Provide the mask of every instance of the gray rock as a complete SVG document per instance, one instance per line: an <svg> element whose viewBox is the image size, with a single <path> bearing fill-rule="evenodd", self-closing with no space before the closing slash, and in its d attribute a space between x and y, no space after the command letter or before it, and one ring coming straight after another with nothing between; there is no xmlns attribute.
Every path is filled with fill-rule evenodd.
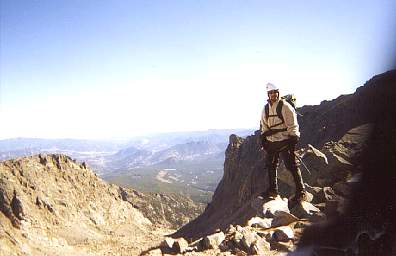
<svg viewBox="0 0 396 256"><path fill-rule="evenodd" d="M161 250L157 248L158 249L151 250L146 254L144 255L153 256L161 256L163 255Z"/></svg>
<svg viewBox="0 0 396 256"><path fill-rule="evenodd" d="M273 219L272 223L272 227L276 227L289 225L289 224L299 220L297 217L290 213L284 212L278 212L274 219Z"/></svg>
<svg viewBox="0 0 396 256"><path fill-rule="evenodd" d="M322 162L322 163L327 165L328 164L328 160L325 154L323 153L319 150L314 147L310 144L308 144L307 147L308 148L307 152L311 153L315 156L317 157L318 161Z"/></svg>
<svg viewBox="0 0 396 256"><path fill-rule="evenodd" d="M268 218L272 218L276 216L277 215L285 213L290 213L288 206L288 201L285 197L285 199L281 199L279 196L274 199L269 201L264 202L259 213L262 214L263 217Z"/></svg>
<svg viewBox="0 0 396 256"><path fill-rule="evenodd" d="M182 253L186 252L187 249L189 245L187 241L183 238L179 238L175 240L173 247L177 253Z"/></svg>
<svg viewBox="0 0 396 256"><path fill-rule="evenodd" d="M331 187L324 187L322 191L323 194L322 195L324 200L323 201L323 202L337 198L336 197L336 195L334 191Z"/></svg>
<svg viewBox="0 0 396 256"><path fill-rule="evenodd" d="M312 194L313 197L311 202L315 204L323 202L323 197L321 197L321 193L323 193L323 188L319 187L311 186L307 184L305 184L306 190L308 192L311 194Z"/></svg>
<svg viewBox="0 0 396 256"><path fill-rule="evenodd" d="M305 218L309 218L313 216L315 212L316 213L321 211L320 210L309 202L302 201L298 203L291 209L291 213L297 217L302 219Z"/></svg>
<svg viewBox="0 0 396 256"><path fill-rule="evenodd" d="M294 228L295 229L300 229L308 227L308 226L312 225L312 223L305 221L299 221L295 223Z"/></svg>
<svg viewBox="0 0 396 256"><path fill-rule="evenodd" d="M290 240L285 242L279 241L272 241L271 244L271 249L273 250L285 252L290 252L294 251L296 246L294 244L292 240ZM283 255L290 255L286 253L284 254L280 254Z"/></svg>
<svg viewBox="0 0 396 256"><path fill-rule="evenodd" d="M237 224L236 229L238 232L241 232L245 229L239 225L238 226Z"/></svg>
<svg viewBox="0 0 396 256"><path fill-rule="evenodd" d="M305 184L306 191L314 195L315 198L315 195L321 191L323 189L320 187L312 186L306 183Z"/></svg>
<svg viewBox="0 0 396 256"><path fill-rule="evenodd" d="M265 239L260 238L256 240L256 241L251 248L252 253L258 255L263 256L268 255L268 254L270 250L270 243L265 240Z"/></svg>
<svg viewBox="0 0 396 256"><path fill-rule="evenodd" d="M310 202L312 202L314 197L313 198L313 194L311 194L311 193L306 191L305 194L305 201Z"/></svg>
<svg viewBox="0 0 396 256"><path fill-rule="evenodd" d="M54 208L51 203L48 202L48 199L43 197L37 196L36 199L36 205L40 208L44 207L45 208L52 213L56 213L55 212Z"/></svg>
<svg viewBox="0 0 396 256"><path fill-rule="evenodd" d="M165 240L161 242L161 247L169 249L172 249L175 241L174 239L168 237L166 238L165 239Z"/></svg>
<svg viewBox="0 0 396 256"><path fill-rule="evenodd" d="M242 233L243 237L242 237L241 241L245 248L250 250L251 247L256 241L259 237L256 233L251 231L247 229L244 229Z"/></svg>
<svg viewBox="0 0 396 256"><path fill-rule="evenodd" d="M203 241L204 241L204 244L205 248L210 249L217 249L222 242L223 242L225 238L225 234L223 232L219 232L205 237Z"/></svg>
<svg viewBox="0 0 396 256"><path fill-rule="evenodd" d="M277 241L284 241L282 242L288 241L294 239L294 232L292 228L288 226L282 226L284 227L280 227L276 228L276 229L273 234L273 239Z"/></svg>
<svg viewBox="0 0 396 256"><path fill-rule="evenodd" d="M252 217L248 222L248 226L254 227L265 228L270 228L272 225L273 218L268 218Z"/></svg>
<svg viewBox="0 0 396 256"><path fill-rule="evenodd" d="M243 234L241 233L242 232L236 231L232 239L236 244L239 244L243 237Z"/></svg>
<svg viewBox="0 0 396 256"><path fill-rule="evenodd" d="M306 186L307 191L313 194L313 199L311 202L316 204L318 203L322 203L331 200L335 199L337 196L331 187L325 187L321 188L319 187L314 187Z"/></svg>
<svg viewBox="0 0 396 256"><path fill-rule="evenodd" d="M235 227L232 225L230 225L227 231L227 234L232 234L236 232L236 227Z"/></svg>

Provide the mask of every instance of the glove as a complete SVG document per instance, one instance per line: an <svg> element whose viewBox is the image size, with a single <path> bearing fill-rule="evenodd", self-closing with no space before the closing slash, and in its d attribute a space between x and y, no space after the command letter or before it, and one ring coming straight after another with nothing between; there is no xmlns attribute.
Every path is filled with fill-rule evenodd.
<svg viewBox="0 0 396 256"><path fill-rule="evenodd" d="M267 136L261 135L261 144L263 149L266 150L268 147L269 142L266 137Z"/></svg>
<svg viewBox="0 0 396 256"><path fill-rule="evenodd" d="M295 146L299 141L299 137L297 136L290 136L289 140L290 144Z"/></svg>

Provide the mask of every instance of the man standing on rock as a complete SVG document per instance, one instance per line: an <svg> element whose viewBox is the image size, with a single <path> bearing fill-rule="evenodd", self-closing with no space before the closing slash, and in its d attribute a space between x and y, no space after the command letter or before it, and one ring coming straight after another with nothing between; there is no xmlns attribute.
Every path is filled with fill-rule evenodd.
<svg viewBox="0 0 396 256"><path fill-rule="evenodd" d="M306 194L304 185L295 152L295 148L300 136L299 127L295 110L289 103L279 98L279 91L278 87L271 83L267 83L266 87L268 98L268 102L262 111L260 128L261 130L261 137L263 149L267 152L266 163L269 179L269 189L261 194L264 198L278 196L277 171L280 156L281 156L287 169L291 172L296 186L296 193L294 198L300 201L306 199Z"/></svg>

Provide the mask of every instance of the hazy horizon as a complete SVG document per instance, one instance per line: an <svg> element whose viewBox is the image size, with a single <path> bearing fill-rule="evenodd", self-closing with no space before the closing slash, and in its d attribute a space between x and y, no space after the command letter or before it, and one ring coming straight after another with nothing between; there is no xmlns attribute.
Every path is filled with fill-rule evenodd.
<svg viewBox="0 0 396 256"><path fill-rule="evenodd" d="M22 1L0 0L0 117L3 121L0 127L0 139L21 137L46 138L111 139L180 131L197 131L211 129L258 128L261 111L266 100L265 83L272 82L281 87L281 94L296 94L298 106L319 104L322 100L331 100L342 94L351 94L373 76L391 69L391 59L394 55L396 2L391 0L371 1L335 1L327 2L307 1L290 3L267 1L170 1L114 1L110 2L84 1Z"/></svg>
<svg viewBox="0 0 396 256"><path fill-rule="evenodd" d="M76 137L18 137L0 138L0 140L26 139L32 139L65 140L77 140L98 141L116 141L118 140L123 141L133 139L143 138L147 138L166 135L169 135L174 134L172 135L182 134L187 133L185 134L194 133L205 133L216 132L223 131L221 132L230 131L241 131L256 130L259 128L252 127L250 128L239 128L209 129L200 130L180 131L157 132L150 133L146 133L127 137L121 137L99 138L86 138L80 137L82 138Z"/></svg>

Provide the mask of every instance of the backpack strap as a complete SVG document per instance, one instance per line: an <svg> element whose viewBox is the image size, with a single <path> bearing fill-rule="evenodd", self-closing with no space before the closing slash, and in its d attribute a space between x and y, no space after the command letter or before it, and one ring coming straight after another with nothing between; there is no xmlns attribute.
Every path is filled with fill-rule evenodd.
<svg viewBox="0 0 396 256"><path fill-rule="evenodd" d="M280 125L284 123L284 119L282 113L282 108L284 104L283 100L280 100L278 103L276 110L277 115L270 115L269 112L269 107L268 102L265 106L265 116L268 121L269 116L270 117L274 117L276 116L281 119L281 122L270 127L269 126L269 130L263 135L265 136L269 136L279 132L287 131L287 128L279 129L272 129L275 127Z"/></svg>
<svg viewBox="0 0 396 256"><path fill-rule="evenodd" d="M276 114L274 115L269 115L269 106L267 103L265 106L265 111L266 119L268 120L269 117L277 117L282 120L281 121L280 123L273 125L270 127L268 128L272 128L280 125L284 123L284 119L282 113L282 108L284 104L283 100L280 100L276 108Z"/></svg>
<svg viewBox="0 0 396 256"><path fill-rule="evenodd" d="M284 101L283 100L279 100L278 104L276 109L277 115L282 121L281 125L282 124L284 123L284 119L282 113L282 108L284 104Z"/></svg>
<svg viewBox="0 0 396 256"><path fill-rule="evenodd" d="M276 110L277 114L273 115L270 115L269 112L269 107L268 102L265 106L265 116L268 121L269 116L270 117L276 117L276 116L280 118L282 120L282 124L284 122L283 117L281 113L281 109L282 109L283 102L280 104L280 102L279 102ZM279 105L281 105L280 108ZM277 123L276 127L278 125Z"/></svg>
<svg viewBox="0 0 396 256"><path fill-rule="evenodd" d="M269 107L268 102L265 106L265 117L268 121L269 115Z"/></svg>

